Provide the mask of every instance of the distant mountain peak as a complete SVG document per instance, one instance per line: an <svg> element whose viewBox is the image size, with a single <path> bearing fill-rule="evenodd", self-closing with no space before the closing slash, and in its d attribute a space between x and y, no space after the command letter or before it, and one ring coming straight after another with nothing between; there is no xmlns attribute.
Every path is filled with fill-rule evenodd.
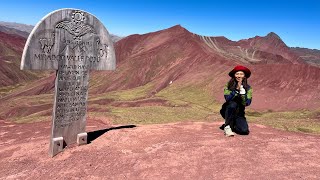
<svg viewBox="0 0 320 180"><path fill-rule="evenodd" d="M177 28L180 29L178 28L182 29L186 29L183 27L179 24L178 24L171 27L172 28Z"/></svg>
<svg viewBox="0 0 320 180"><path fill-rule="evenodd" d="M8 22L0 21L0 32L3 32L9 34L13 34L21 36L25 38L29 38L28 37L30 33L34 27L35 26L30 25L13 22ZM110 34L111 40L115 43L125 37L123 37L112 34Z"/></svg>
<svg viewBox="0 0 320 180"><path fill-rule="evenodd" d="M288 47L285 43L280 37L280 36L273 32L268 33L265 37L262 37L262 40L263 38L266 42L265 43L269 44L270 47L277 47L279 48L280 46L288 48Z"/></svg>
<svg viewBox="0 0 320 180"><path fill-rule="evenodd" d="M16 29L22 31L29 33L31 32L34 26L20 23L12 22L8 22L0 21L0 25L10 28Z"/></svg>
<svg viewBox="0 0 320 180"><path fill-rule="evenodd" d="M185 28L183 27L179 24L176 25L171 27L166 30L175 31L181 31L190 32Z"/></svg>
<svg viewBox="0 0 320 180"><path fill-rule="evenodd" d="M277 39L281 40L280 36L279 36L275 33L273 32L269 32L271 33L268 33L266 37L268 38Z"/></svg>

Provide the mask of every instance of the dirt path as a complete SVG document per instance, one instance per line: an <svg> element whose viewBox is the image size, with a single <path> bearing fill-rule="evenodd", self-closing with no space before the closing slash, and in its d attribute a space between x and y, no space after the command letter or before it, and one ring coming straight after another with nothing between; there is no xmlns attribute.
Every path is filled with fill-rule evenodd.
<svg viewBox="0 0 320 180"><path fill-rule="evenodd" d="M195 122L186 122L160 125L126 126L110 129L111 126L100 121L89 120L87 127L91 144L77 147L70 147L52 159L47 154L50 129L50 123L16 124L0 121L0 179L126 179L262 179L316 179L320 177L320 136L281 131L260 125L250 124L251 132L249 136L236 136L232 138L223 137L223 132L218 128L221 123Z"/></svg>

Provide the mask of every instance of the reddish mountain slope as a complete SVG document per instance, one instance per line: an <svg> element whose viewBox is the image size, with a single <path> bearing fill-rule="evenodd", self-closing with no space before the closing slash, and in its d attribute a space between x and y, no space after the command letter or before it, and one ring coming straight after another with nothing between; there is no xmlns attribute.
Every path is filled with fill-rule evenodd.
<svg viewBox="0 0 320 180"><path fill-rule="evenodd" d="M305 62L314 66L320 67L320 50L315 49L299 48L290 48L291 50L292 51L296 53L300 58L301 59L305 61Z"/></svg>
<svg viewBox="0 0 320 180"><path fill-rule="evenodd" d="M21 57L23 49L26 39L22 37L15 35L8 34L1 32L0 33L0 87L11 85L14 85L18 83L21 83L36 79L40 75L36 73L28 71L21 71L20 69L20 65Z"/></svg>
<svg viewBox="0 0 320 180"><path fill-rule="evenodd" d="M315 109L320 106L320 96L318 92L320 81L319 77L320 69L300 62L296 53L292 52L278 36L273 33L271 33L264 37L257 37L246 40L235 42L223 37L210 37L200 36L192 33L180 26L175 26L168 29L142 35L131 35L121 40L115 44L117 61L117 69L111 72L101 71L92 72L90 80L90 94L97 96L102 93L115 90L129 89L150 83L154 85L149 92L150 97L168 86L171 81L176 85L180 87L189 86L203 85L212 92L212 96L219 101L223 102L222 88L229 79L228 73L235 65L240 64L247 66L252 70L252 76L249 80L254 90L254 98L252 108L260 110L266 110L268 109L277 110ZM16 96L29 95L52 92L54 86L53 83L53 76L31 83L30 83L26 89L20 89L5 98L7 101Z"/></svg>
<svg viewBox="0 0 320 180"><path fill-rule="evenodd" d="M281 56L285 59L288 60L293 63L303 63L295 53L290 50L290 49L282 40L278 35L272 32L267 35L268 36L263 37L257 36L253 38L250 38L246 40L240 40L239 42L240 46L247 48L251 48L254 50L258 50L263 52L267 52L276 55Z"/></svg>
<svg viewBox="0 0 320 180"><path fill-rule="evenodd" d="M17 35L22 37L27 38L29 34L29 32L23 31L13 28L11 28L1 24L1 21L0 23L0 32L7 33L5 34Z"/></svg>
<svg viewBox="0 0 320 180"><path fill-rule="evenodd" d="M319 95L316 89L318 89L320 69L300 62L297 55L288 48L278 36L273 33L268 34L266 37L256 37L252 39L235 42L229 40L223 37L207 37L195 35L180 26L177 26L158 32L141 35L135 35L127 37L116 44L117 59L119 63L116 73L109 73L99 72L97 78L101 78L100 82L105 81L104 83L96 86L91 90L95 93L101 93L106 91L136 87L153 81L156 85L153 93L157 93L168 85L170 81L186 85L199 84L206 82L211 89L216 99L223 102L222 89L229 78L226 74L237 64L242 64L250 67L253 73L250 82L254 88L254 99L252 107L256 109L263 110L269 109L276 110L289 110L305 108L310 109L314 109L320 107ZM250 53L254 54L252 59L248 58Z"/></svg>
<svg viewBox="0 0 320 180"><path fill-rule="evenodd" d="M227 66L223 64L233 64L233 62L228 60L219 54L213 53L205 46L198 36L189 32L180 26L176 26L165 30L144 35L134 35L123 39L116 44L116 54L118 62L116 73L97 72L96 78L103 80L110 79L110 82L106 82L96 86L93 90L93 92L100 93L107 91L119 89L125 89L139 86L153 81L156 85L154 91L156 92L167 86L170 81L174 81L185 75L194 68L204 65L206 63Z"/></svg>
<svg viewBox="0 0 320 180"><path fill-rule="evenodd" d="M292 59L297 59L297 57L292 57L296 56L287 50L289 50L280 38L275 38L276 35L272 36L268 35L265 37L257 37L246 40L242 40L235 42L236 41L231 41L224 37L207 37L201 36L202 40L217 53L218 53L224 56L228 59L231 59L235 61L240 60L241 63L261 64L280 63L287 63L292 62ZM277 46L281 46L282 50L280 52ZM283 56L286 54L290 54L291 56Z"/></svg>

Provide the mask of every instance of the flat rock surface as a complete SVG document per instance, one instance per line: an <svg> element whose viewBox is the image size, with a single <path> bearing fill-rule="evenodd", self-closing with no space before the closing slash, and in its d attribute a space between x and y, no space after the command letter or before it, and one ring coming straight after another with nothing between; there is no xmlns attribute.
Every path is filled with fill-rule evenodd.
<svg viewBox="0 0 320 180"><path fill-rule="evenodd" d="M99 120L89 119L87 127L89 145L67 147L63 152L51 159L48 154L50 129L50 122L44 122L29 124L16 124L0 120L0 179L127 179L252 179L318 179L320 175L320 145L319 136L283 131L256 124L250 124L251 134L247 136L224 137L223 132L219 128L220 122L186 122L150 125L122 125L115 126Z"/></svg>

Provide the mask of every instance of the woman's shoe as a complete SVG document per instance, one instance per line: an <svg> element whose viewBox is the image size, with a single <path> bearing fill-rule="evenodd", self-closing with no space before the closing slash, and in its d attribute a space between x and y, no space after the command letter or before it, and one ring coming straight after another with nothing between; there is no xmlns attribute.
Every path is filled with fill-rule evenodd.
<svg viewBox="0 0 320 180"><path fill-rule="evenodd" d="M230 136L234 136L235 135L230 126L228 125L224 127L224 132L225 136L230 137Z"/></svg>

